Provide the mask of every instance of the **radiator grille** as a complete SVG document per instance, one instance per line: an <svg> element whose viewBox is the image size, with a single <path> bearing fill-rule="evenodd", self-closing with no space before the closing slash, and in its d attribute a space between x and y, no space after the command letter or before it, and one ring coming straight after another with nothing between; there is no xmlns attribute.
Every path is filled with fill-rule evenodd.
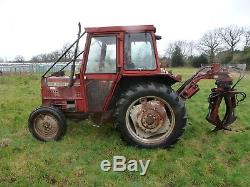
<svg viewBox="0 0 250 187"><path fill-rule="evenodd" d="M48 96L51 97L59 97L59 93L58 90L48 90Z"/></svg>

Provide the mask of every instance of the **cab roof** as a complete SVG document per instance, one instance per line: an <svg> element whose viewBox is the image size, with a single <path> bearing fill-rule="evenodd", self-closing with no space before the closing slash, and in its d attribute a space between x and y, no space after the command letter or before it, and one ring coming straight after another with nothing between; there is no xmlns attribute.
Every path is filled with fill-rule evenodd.
<svg viewBox="0 0 250 187"><path fill-rule="evenodd" d="M151 31L156 32L156 28L152 25L136 25L132 26L117 26L101 27L86 27L85 30L88 33L99 33L116 32L134 32L147 31Z"/></svg>

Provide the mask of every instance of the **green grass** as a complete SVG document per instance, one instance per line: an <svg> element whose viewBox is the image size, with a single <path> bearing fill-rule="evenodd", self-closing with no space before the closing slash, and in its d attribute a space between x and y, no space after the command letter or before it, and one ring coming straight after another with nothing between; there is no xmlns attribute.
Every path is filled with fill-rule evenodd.
<svg viewBox="0 0 250 187"><path fill-rule="evenodd" d="M171 149L140 149L127 145L121 140L111 124L98 128L94 127L87 121L76 123L68 120L68 132L62 141L45 143L35 140L27 130L27 120L31 111L41 103L40 94L40 77L36 75L14 75L0 77L0 182L0 186L12 185L21 186L48 186L52 185L61 186L175 186L249 186L250 180L250 129L249 125L250 119L250 101L248 97L237 109L238 119L232 127L233 131L222 131L215 133L209 133L213 128L205 119L208 109L207 97L214 84L213 81L204 81L199 84L201 89L199 93L186 103L189 118L187 127L180 141ZM138 172L103 172L100 168L100 162L104 159L111 160L114 155L122 155L129 159L147 159L151 160L146 176L140 176ZM239 84L238 89L244 91L250 96L250 77L249 75ZM175 73L183 74L185 79L196 69L174 69Z"/></svg>

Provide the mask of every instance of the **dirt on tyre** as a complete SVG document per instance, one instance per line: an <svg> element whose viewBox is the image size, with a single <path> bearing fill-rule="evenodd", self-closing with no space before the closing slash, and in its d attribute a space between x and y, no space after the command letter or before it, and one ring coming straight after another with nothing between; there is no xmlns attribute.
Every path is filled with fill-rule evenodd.
<svg viewBox="0 0 250 187"><path fill-rule="evenodd" d="M117 107L115 113L116 125L121 134L122 139L130 144L146 148L153 148L157 147L166 148L171 146L177 142L182 134L183 134L186 123L186 111L185 106L183 100L179 97L177 93L172 90L172 88L166 85L158 83L154 83L142 83L131 87L122 95L120 99L117 103Z"/></svg>
<svg viewBox="0 0 250 187"><path fill-rule="evenodd" d="M37 139L41 141L57 141L59 140L65 135L67 127L66 120L63 113L58 109L53 107L42 107L35 109L30 115L28 121L28 126L29 130L33 136Z"/></svg>

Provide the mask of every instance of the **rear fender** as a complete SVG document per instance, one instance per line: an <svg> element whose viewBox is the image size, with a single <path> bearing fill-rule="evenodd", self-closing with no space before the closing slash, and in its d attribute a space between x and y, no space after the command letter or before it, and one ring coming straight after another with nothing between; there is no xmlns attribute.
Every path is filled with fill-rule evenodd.
<svg viewBox="0 0 250 187"><path fill-rule="evenodd" d="M179 77L176 78L176 77L166 74L162 74L164 75L144 76L125 76L121 77L119 81L114 89L113 95L111 101L108 103L107 104L105 108L105 111L114 109L116 105L116 103L119 99L120 98L122 93L123 93L132 86L140 83L151 82L155 82L167 85L167 86L171 86L177 82L181 82L181 78Z"/></svg>

